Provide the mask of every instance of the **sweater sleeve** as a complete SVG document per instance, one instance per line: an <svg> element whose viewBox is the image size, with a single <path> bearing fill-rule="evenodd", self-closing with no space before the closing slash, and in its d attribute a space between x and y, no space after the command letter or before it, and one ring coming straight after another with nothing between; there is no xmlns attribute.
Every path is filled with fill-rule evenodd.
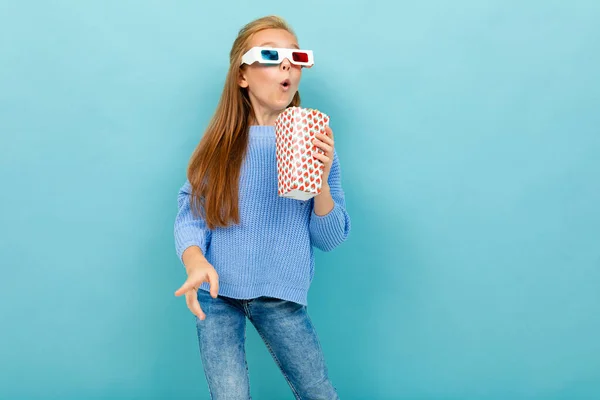
<svg viewBox="0 0 600 400"><path fill-rule="evenodd" d="M341 182L341 169L339 159L337 153L334 148L334 158L328 180L330 188L330 192L334 202L334 207L328 214L321 216L317 215L314 210L314 200L309 226L311 241L313 246L323 251L331 251L347 239L351 228L351 221L348 213L345 207L345 197Z"/></svg>
<svg viewBox="0 0 600 400"><path fill-rule="evenodd" d="M211 232L207 227L204 220L198 216L194 216L191 209L190 202L192 187L187 179L185 183L180 189L178 195L178 211L175 219L174 228L174 233L176 253L180 261L183 262L182 257L184 251L188 248L195 245L199 247L204 255L205 254L211 237Z"/></svg>

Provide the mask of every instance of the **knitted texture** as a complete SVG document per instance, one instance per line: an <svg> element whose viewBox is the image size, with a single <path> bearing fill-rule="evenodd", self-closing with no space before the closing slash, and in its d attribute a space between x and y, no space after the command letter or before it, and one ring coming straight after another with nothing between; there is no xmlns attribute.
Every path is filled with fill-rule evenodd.
<svg viewBox="0 0 600 400"><path fill-rule="evenodd" d="M253 125L249 129L248 153L242 165L239 186L240 223L223 228L208 229L202 218L193 215L190 206L191 185L187 180L178 192L178 211L175 219L174 232L176 253L182 263L182 253L190 246L198 246L206 258L214 267L219 275L219 295L241 299L248 299L264 296L274 297L307 305L307 295L314 276L314 247L326 252L333 250L347 239L351 228L350 218L346 210L344 193L341 183L341 171L337 152L334 151L334 157L328 181L335 206L328 214L319 217L314 211L314 198L304 201L280 197L277 192L276 138L274 127ZM208 291L210 287L205 281L200 288Z"/></svg>

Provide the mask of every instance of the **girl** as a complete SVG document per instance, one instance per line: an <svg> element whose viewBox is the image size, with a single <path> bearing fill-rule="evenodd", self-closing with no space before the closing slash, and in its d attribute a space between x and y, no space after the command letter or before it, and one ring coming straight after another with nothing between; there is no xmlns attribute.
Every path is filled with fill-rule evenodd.
<svg viewBox="0 0 600 400"><path fill-rule="evenodd" d="M294 31L280 17L270 16L252 21L240 30L230 52L230 65L220 103L188 166L187 179L178 196L178 209L174 229L176 251L187 272L187 281L175 292L176 296L185 295L187 306L195 316L202 363L212 399L251 399L245 352L245 328L247 319L254 325L283 374L297 399L337 399L338 395L330 380L319 340L307 312L307 293L314 274L313 247L329 252L345 241L350 231L350 219L346 210L339 163L331 129L327 128L327 135L318 135L313 143L325 153L314 152L313 157L324 164L322 192L308 201L300 201L278 196L274 120L287 107L301 105L298 89L303 68L312 66L312 52L300 50ZM257 47L266 48L271 62L266 64Z"/></svg>

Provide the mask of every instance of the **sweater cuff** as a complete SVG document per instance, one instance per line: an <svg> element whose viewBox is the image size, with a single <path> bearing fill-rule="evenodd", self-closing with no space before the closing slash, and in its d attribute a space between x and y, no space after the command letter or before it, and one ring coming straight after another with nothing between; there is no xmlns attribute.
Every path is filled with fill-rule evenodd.
<svg viewBox="0 0 600 400"><path fill-rule="evenodd" d="M345 240L348 234L350 226L345 209L339 204L336 201L332 210L327 214L320 216L313 209L310 222L311 226L311 232L314 245L318 248L324 251L330 251L336 247Z"/></svg>
<svg viewBox="0 0 600 400"><path fill-rule="evenodd" d="M205 255L207 248L206 241L204 235L200 235L198 237L191 239L185 235L179 234L179 236L176 232L175 239L176 237L176 252L178 257L182 264L183 264L182 256L186 249L192 246L198 246L201 250L202 254Z"/></svg>

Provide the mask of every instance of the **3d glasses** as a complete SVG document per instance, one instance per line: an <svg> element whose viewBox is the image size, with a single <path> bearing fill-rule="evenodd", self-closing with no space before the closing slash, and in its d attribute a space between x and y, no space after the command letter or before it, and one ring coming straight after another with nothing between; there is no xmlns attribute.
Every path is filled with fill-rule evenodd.
<svg viewBox="0 0 600 400"><path fill-rule="evenodd" d="M313 51L309 50L302 50L285 48L253 47L244 54L242 58L242 64L246 63L250 65L256 62L263 64L279 64L286 58L293 64L305 67L311 67L314 63Z"/></svg>

